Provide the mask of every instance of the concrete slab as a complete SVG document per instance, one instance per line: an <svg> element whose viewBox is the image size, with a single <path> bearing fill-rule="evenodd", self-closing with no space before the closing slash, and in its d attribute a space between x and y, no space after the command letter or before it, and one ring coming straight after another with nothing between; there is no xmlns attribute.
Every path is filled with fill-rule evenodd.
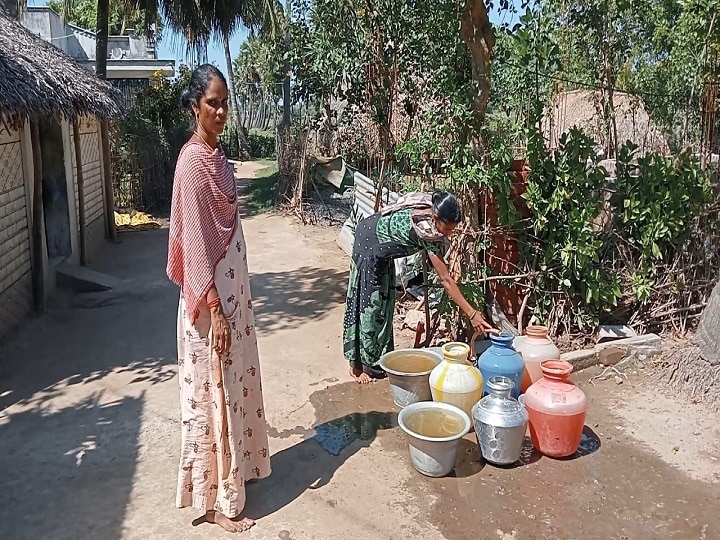
<svg viewBox="0 0 720 540"><path fill-rule="evenodd" d="M62 263L56 269L56 282L58 287L64 287L79 292L97 292L109 290L119 286L120 282L117 278L111 275L99 272L88 267L66 263Z"/></svg>
<svg viewBox="0 0 720 540"><path fill-rule="evenodd" d="M594 349L584 349L582 350L566 352L561 354L561 360L566 361L573 365L573 370L576 372L593 366L598 363L597 351Z"/></svg>
<svg viewBox="0 0 720 540"><path fill-rule="evenodd" d="M599 363L608 364L607 360L611 359L613 364L617 364L635 352L644 354L648 356L654 356L660 353L663 340L656 334L645 335L614 340L597 344L594 348L568 352L562 354L561 359L572 364L575 372L586 369Z"/></svg>
<svg viewBox="0 0 720 540"><path fill-rule="evenodd" d="M595 348L597 351L611 347L621 348L629 350L640 347L654 346L659 348L662 344L662 339L657 335L652 333L643 335L614 340L597 344Z"/></svg>

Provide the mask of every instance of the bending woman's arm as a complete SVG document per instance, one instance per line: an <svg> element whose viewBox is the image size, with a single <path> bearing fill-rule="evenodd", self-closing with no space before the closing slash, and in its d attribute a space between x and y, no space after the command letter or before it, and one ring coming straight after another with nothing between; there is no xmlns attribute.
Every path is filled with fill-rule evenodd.
<svg viewBox="0 0 720 540"><path fill-rule="evenodd" d="M429 253L429 258L444 288L452 299L460 308L470 320L473 327L476 332L489 333L499 333L499 331L487 322L483 314L472 306L464 297L457 284L452 278L446 265L441 257L433 253Z"/></svg>

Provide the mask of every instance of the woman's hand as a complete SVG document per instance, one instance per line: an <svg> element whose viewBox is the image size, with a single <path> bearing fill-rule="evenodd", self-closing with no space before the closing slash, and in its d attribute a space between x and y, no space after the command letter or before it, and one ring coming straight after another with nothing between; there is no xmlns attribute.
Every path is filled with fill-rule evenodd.
<svg viewBox="0 0 720 540"><path fill-rule="evenodd" d="M482 313L476 310L472 316L470 320L474 330L477 333L481 333L485 335L492 333L498 334L501 332L495 328L489 323L487 321Z"/></svg>
<svg viewBox="0 0 720 540"><path fill-rule="evenodd" d="M231 337L230 327L220 305L210 308L211 323L212 327L212 347L219 356L222 356L230 352Z"/></svg>

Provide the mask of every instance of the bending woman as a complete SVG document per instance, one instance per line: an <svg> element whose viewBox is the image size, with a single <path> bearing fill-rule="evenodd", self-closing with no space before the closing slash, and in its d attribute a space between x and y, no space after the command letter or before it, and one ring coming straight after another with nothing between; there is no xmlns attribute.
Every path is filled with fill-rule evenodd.
<svg viewBox="0 0 720 540"><path fill-rule="evenodd" d="M182 98L183 105L193 112L196 130L179 153L174 179L167 274L180 288L177 328L182 427L181 450L176 503L179 508L191 506L204 512L203 521L215 523L230 532L247 531L255 522L243 515L246 483L270 475L269 449L261 386L259 360L248 274L246 245L239 217L234 172L217 141L227 119L228 91L224 76L214 66L206 64L196 69Z"/></svg>
<svg viewBox="0 0 720 540"><path fill-rule="evenodd" d="M376 378L381 378L386 375L378 365L381 355L393 350L393 320L395 301L395 275L394 260L425 250L444 288L470 320L476 332L499 332L487 322L482 313L467 301L450 275L442 256L445 243L461 220L461 209L456 197L446 192L436 192L431 196L419 193L411 193L381 211L361 221L356 228L346 303L343 340L345 357L350 363L350 374L359 383L367 383Z"/></svg>

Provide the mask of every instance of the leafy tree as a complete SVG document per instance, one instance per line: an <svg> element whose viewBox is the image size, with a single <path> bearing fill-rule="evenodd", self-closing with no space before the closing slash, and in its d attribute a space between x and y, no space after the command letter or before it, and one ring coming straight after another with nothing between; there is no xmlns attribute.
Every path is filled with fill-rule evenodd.
<svg viewBox="0 0 720 540"><path fill-rule="evenodd" d="M110 35L124 35L127 29L132 28L140 35L147 35L151 24L156 23L154 37L158 43L162 38L162 20L156 20L153 15L135 7L122 0L113 0L110 5L108 30ZM48 6L63 16L66 21L88 30L94 30L96 26L98 2L94 0L49 0Z"/></svg>
<svg viewBox="0 0 720 540"><path fill-rule="evenodd" d="M663 128L672 147L696 143L700 138L702 100L706 89L716 80L720 66L717 59L720 46L720 0L692 0L685 2L638 0L602 0L578 1L549 0L548 6L556 22L556 33L561 50L562 70L552 74L573 82L559 82L559 88L596 87L602 88L606 126L610 139L614 139L612 96L614 89L640 94L652 119ZM615 147L624 141L613 141Z"/></svg>

